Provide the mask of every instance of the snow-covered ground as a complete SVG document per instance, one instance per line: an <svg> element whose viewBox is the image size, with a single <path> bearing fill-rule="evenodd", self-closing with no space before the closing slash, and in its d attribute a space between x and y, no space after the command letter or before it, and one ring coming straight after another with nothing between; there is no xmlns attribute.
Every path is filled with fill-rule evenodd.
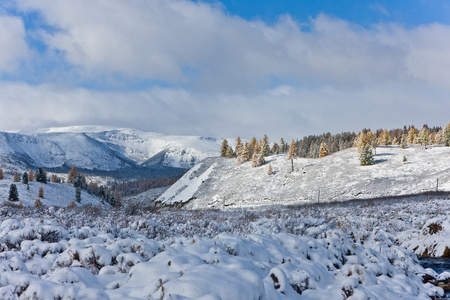
<svg viewBox="0 0 450 300"><path fill-rule="evenodd" d="M3 208L0 212L0 299L255 299L428 299L443 296L443 290L429 281L449 281L450 273L438 274L432 270L422 268L407 242L412 240L420 246L428 242L420 237L448 234L450 199L423 199L419 200L373 201L305 206L294 209L246 211L242 210L219 211L215 210L200 211L166 210L143 212L139 215L128 215L126 211L102 210L92 207L73 209L52 207L42 210ZM430 220L442 227L430 226Z"/></svg>
<svg viewBox="0 0 450 300"><path fill-rule="evenodd" d="M180 168L190 168L197 162L205 158L219 155L221 139L192 136L167 136L162 134L129 129L119 129L107 127L89 126L73 126L71 127L32 129L25 130L18 132L0 132L0 167L16 169L20 167L27 169L29 166L49 168L74 165L79 168L105 170L113 170L140 165L161 165Z"/></svg>
<svg viewBox="0 0 450 300"><path fill-rule="evenodd" d="M26 185L21 182L13 182L13 180L5 178L5 179L0 180L0 205L6 202L9 197L9 192L11 184L15 184L17 188L19 196L19 201L22 201L23 206L34 206L35 201L38 197L44 206L54 206L67 207L70 201L75 200L75 189L72 184L50 183L50 182L46 184L34 181L29 182L29 190ZM81 192L81 202L75 205L90 205L97 206L101 200L97 197L89 194L83 190ZM39 198L38 195L41 186L44 192L44 198Z"/></svg>
<svg viewBox="0 0 450 300"><path fill-rule="evenodd" d="M352 199L365 199L377 197L415 194L436 190L438 182L440 191L450 191L450 147L437 146L426 149L422 146L414 145L402 150L399 146L378 147L374 158L375 164L370 166L361 166L356 148L351 148L320 159L298 158L294 160L294 172L291 172L291 161L287 160L285 154L267 156L265 165L255 168L251 168L251 161L237 165L236 159L228 159L219 157L206 159L187 173L157 200L165 205L178 205L183 204L185 208L222 208L251 207L269 205L282 205L337 201ZM268 175L268 166L269 162L273 170L273 175ZM405 155L407 162L402 162Z"/></svg>

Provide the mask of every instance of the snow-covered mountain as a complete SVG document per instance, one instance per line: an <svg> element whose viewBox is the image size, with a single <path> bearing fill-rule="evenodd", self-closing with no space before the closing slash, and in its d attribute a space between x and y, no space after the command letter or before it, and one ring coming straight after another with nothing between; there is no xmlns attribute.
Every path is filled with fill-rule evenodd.
<svg viewBox="0 0 450 300"><path fill-rule="evenodd" d="M206 159L194 167L157 199L159 203L174 206L183 206L187 208L226 208L251 207L267 205L280 205L335 201L414 194L438 190L450 191L450 147L437 146L426 149L422 146L414 145L402 150L399 146L378 147L374 158L375 164L370 166L361 166L356 148L348 149L320 159L312 159L298 158L294 160L294 171L292 172L291 161L287 160L285 155L272 155L266 158L267 164L256 168L251 168L251 161L237 165L236 159L228 159L219 157ZM273 174L268 175L268 163L273 167ZM402 162L405 155L407 162Z"/></svg>
<svg viewBox="0 0 450 300"><path fill-rule="evenodd" d="M88 126L74 126L70 127L34 129L12 132L0 132L0 166L4 167L25 169L31 167L57 168L74 165L79 168L94 170L103 170L108 171L138 166L163 166L179 168L189 168L204 158L218 155L221 143L221 139L192 136L167 136L162 134L147 132L131 129L117 129L108 127Z"/></svg>

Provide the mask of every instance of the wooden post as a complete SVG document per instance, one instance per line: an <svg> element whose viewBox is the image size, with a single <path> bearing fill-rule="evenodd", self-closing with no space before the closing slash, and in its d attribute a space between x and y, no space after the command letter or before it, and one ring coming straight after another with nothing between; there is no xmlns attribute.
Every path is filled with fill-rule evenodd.
<svg viewBox="0 0 450 300"><path fill-rule="evenodd" d="M318 202L320 202L320 188L318 191Z"/></svg>
<svg viewBox="0 0 450 300"><path fill-rule="evenodd" d="M292 160L291 158L291 172L295 172L294 171L293 158Z"/></svg>
<svg viewBox="0 0 450 300"><path fill-rule="evenodd" d="M436 192L437 190L438 192L439 184L439 179L437 178Z"/></svg>

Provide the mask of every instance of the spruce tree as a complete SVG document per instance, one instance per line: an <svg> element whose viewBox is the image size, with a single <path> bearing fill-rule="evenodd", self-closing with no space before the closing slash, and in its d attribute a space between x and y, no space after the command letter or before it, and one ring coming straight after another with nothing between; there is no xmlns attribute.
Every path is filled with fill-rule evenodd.
<svg viewBox="0 0 450 300"><path fill-rule="evenodd" d="M435 138L435 144L439 145L443 145L444 144L443 137L443 130L441 129L436 133Z"/></svg>
<svg viewBox="0 0 450 300"><path fill-rule="evenodd" d="M443 144L446 146L450 146L450 123L448 123L445 127L443 131Z"/></svg>
<svg viewBox="0 0 450 300"><path fill-rule="evenodd" d="M293 159L297 157L297 153L296 153L297 151L296 144L294 140L295 139L292 139L288 152L287 159L289 160Z"/></svg>
<svg viewBox="0 0 450 300"><path fill-rule="evenodd" d="M24 172L22 176L22 182L23 184L27 184L29 183L28 176L27 172Z"/></svg>
<svg viewBox="0 0 450 300"><path fill-rule="evenodd" d="M391 143L391 139L390 134L388 130L385 130L381 133L380 138L380 144L386 146L390 145Z"/></svg>
<svg viewBox="0 0 450 300"><path fill-rule="evenodd" d="M80 203L81 201L81 188L83 184L83 180L81 175L79 172L76 177L71 181L73 181L73 185L75 188L75 197L76 201Z"/></svg>
<svg viewBox="0 0 450 300"><path fill-rule="evenodd" d="M261 153L258 157L258 160L257 165L260 166L264 165L266 162L264 157Z"/></svg>
<svg viewBox="0 0 450 300"><path fill-rule="evenodd" d="M280 140L280 147L279 145L280 149L280 153L286 153L287 150L286 143L282 137Z"/></svg>
<svg viewBox="0 0 450 300"><path fill-rule="evenodd" d="M271 164L269 164L268 169L268 175L272 175L273 172Z"/></svg>
<svg viewBox="0 0 450 300"><path fill-rule="evenodd" d="M244 146L239 136L236 140L235 153L238 156L240 156Z"/></svg>
<svg viewBox="0 0 450 300"><path fill-rule="evenodd" d="M248 161L249 161L251 156L250 155L250 147L248 142L246 141L244 145L244 147L242 152L241 159L243 162Z"/></svg>
<svg viewBox="0 0 450 300"><path fill-rule="evenodd" d="M279 154L280 150L280 149L279 145L275 142L274 141L273 146L271 152L277 154Z"/></svg>
<svg viewBox="0 0 450 300"><path fill-rule="evenodd" d="M252 167L257 167L258 165L258 156L256 152L254 152L252 158Z"/></svg>
<svg viewBox="0 0 450 300"><path fill-rule="evenodd" d="M426 147L429 143L429 132L427 128L426 127L422 127L424 128L419 132L419 143L425 146L425 150L426 148Z"/></svg>
<svg viewBox="0 0 450 300"><path fill-rule="evenodd" d="M402 149L404 149L408 146L407 142L407 138L406 134L402 134L401 142L400 145Z"/></svg>
<svg viewBox="0 0 450 300"><path fill-rule="evenodd" d="M232 158L236 155L235 154L231 146L228 146L226 153L226 157L228 158Z"/></svg>
<svg viewBox="0 0 450 300"><path fill-rule="evenodd" d="M37 172L36 173L36 181L39 182L47 184L47 178L45 170L41 169L43 168L38 168Z"/></svg>
<svg viewBox="0 0 450 300"><path fill-rule="evenodd" d="M268 156L270 151L268 143L264 140L263 141L261 148L261 156L265 157Z"/></svg>
<svg viewBox="0 0 450 300"><path fill-rule="evenodd" d="M414 142L418 133L417 129L416 129L413 127L411 127L408 133L407 140L408 144L414 144Z"/></svg>
<svg viewBox="0 0 450 300"><path fill-rule="evenodd" d="M360 161L361 165L372 165L373 163L373 155L372 150L370 146L365 146L362 150L362 151L360 155Z"/></svg>
<svg viewBox="0 0 450 300"><path fill-rule="evenodd" d="M11 184L10 187L9 193L9 197L8 200L11 201L19 201L19 197L17 187L15 184Z"/></svg>
<svg viewBox="0 0 450 300"><path fill-rule="evenodd" d="M319 158L321 158L329 155L329 153L327 145L325 142L322 142L320 146L319 154Z"/></svg>

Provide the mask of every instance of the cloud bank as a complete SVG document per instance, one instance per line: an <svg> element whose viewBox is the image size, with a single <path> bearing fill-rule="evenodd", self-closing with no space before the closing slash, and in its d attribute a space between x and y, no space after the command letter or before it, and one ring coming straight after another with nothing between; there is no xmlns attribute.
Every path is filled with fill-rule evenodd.
<svg viewBox="0 0 450 300"><path fill-rule="evenodd" d="M36 77L43 71L65 77L63 82L45 79L33 85L25 81L3 82L1 103L11 107L11 111L0 116L0 128L12 129L10 118L16 120L14 127L78 124L100 124L126 126L178 134L197 134L223 136L239 135L248 136L268 133L295 137L315 133L416 124L445 125L449 120L444 111L450 108L447 100L450 93L450 26L441 24L422 25L409 29L397 24L377 24L368 28L322 14L310 19L307 24L299 24L288 15L280 16L279 21L271 25L258 21L250 21L228 14L223 8L203 3L180 0L123 1L82 0L76 1L38 0L18 0L15 5L22 15L39 14L40 24L26 30L19 16L0 16L0 35L1 45L9 44L0 55L0 71L10 75L17 72L35 46L24 43L28 34L45 43L46 49L37 56L37 61L51 57L64 63L65 69L49 67L42 71L42 62L29 62ZM46 73L41 78L50 78Z"/></svg>

